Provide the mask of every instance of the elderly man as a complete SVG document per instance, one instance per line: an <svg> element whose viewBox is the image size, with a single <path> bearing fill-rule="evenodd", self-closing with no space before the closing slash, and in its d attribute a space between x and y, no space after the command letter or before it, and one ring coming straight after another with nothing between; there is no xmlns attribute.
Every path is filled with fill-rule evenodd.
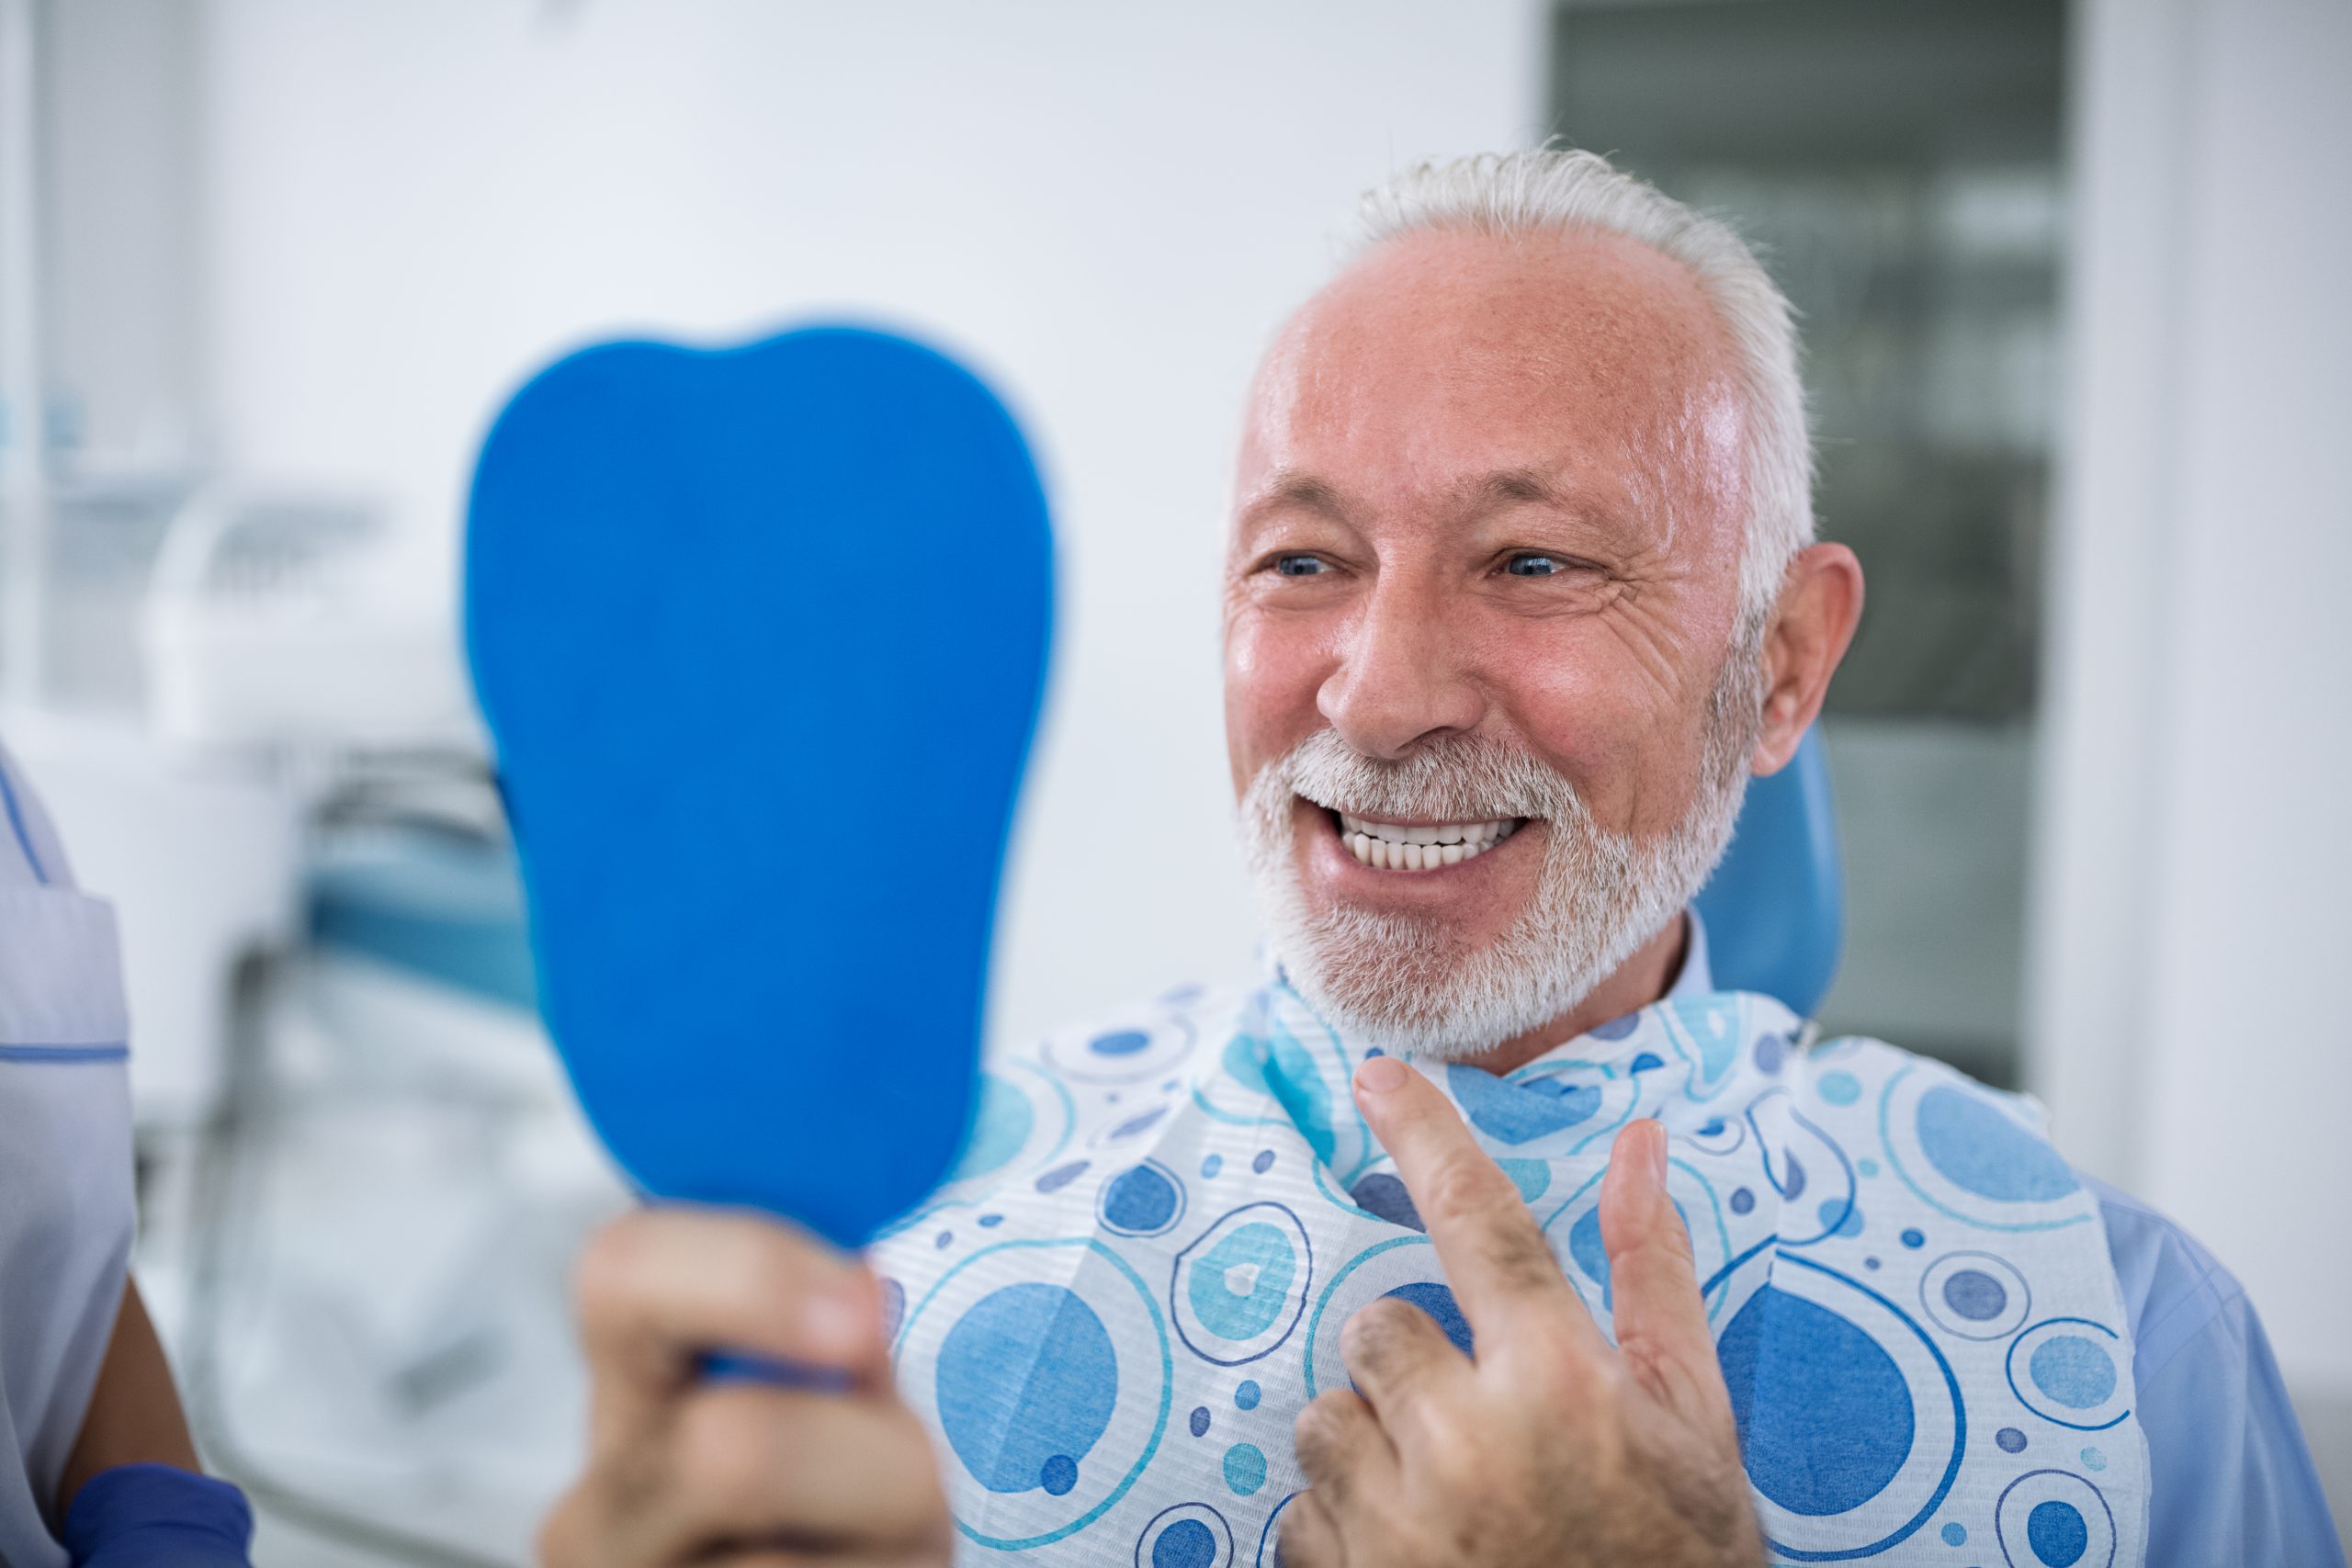
<svg viewBox="0 0 2352 1568"><path fill-rule="evenodd" d="M1585 153L1544 151L1412 170L1373 195L1363 251L1279 335L1251 396L1230 536L1224 668L1231 769L1273 960L1264 983L1234 994L1187 989L989 1063L973 1145L957 1179L860 1264L764 1219L669 1210L624 1220L591 1250L579 1288L596 1395L590 1465L544 1534L553 1564L992 1561L1173 1565L1704 1563L1852 1561L2030 1565L2342 1562L2253 1310L2206 1253L2159 1217L2076 1176L2042 1139L2030 1108L1875 1041L1825 1042L1770 998L1715 991L1690 900L1723 852L1747 779L1790 761L1860 617L1862 575L1849 550L1812 541L1809 446L1787 304L1736 236ZM829 1373L807 1387L699 1379L697 1353L716 1346L762 1352Z"/></svg>

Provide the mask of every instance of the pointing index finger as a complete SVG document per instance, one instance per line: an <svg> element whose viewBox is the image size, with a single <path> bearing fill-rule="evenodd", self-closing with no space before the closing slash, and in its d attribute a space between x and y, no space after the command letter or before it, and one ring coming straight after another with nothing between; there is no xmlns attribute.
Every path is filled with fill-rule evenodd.
<svg viewBox="0 0 2352 1568"><path fill-rule="evenodd" d="M1419 1073L1390 1056L1374 1056L1360 1068L1355 1078L1358 1101L1381 1145L1389 1154L1427 1229L1464 1318L1476 1335L1480 1360L1563 1326L1580 1348L1598 1352L1605 1343L1556 1262L1517 1188L1480 1146L1445 1096Z"/></svg>

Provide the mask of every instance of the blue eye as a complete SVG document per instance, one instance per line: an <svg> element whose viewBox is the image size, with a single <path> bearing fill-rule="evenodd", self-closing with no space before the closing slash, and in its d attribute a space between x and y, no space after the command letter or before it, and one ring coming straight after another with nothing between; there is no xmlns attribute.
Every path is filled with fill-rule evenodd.
<svg viewBox="0 0 2352 1568"><path fill-rule="evenodd" d="M1566 565L1555 558L1544 555L1523 554L1513 557L1507 564L1506 570L1511 575L1532 577L1555 575L1567 570Z"/></svg>
<svg viewBox="0 0 2352 1568"><path fill-rule="evenodd" d="M1310 555L1291 554L1277 557L1273 564L1276 574L1286 577L1304 577L1322 574L1327 565L1319 558Z"/></svg>

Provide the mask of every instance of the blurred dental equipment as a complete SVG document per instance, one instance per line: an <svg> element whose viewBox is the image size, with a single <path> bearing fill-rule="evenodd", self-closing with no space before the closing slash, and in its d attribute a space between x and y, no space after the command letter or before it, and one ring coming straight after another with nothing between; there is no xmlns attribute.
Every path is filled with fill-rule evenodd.
<svg viewBox="0 0 2352 1568"><path fill-rule="evenodd" d="M106 18L23 0L0 0L0 730L49 800L84 885L117 906L131 1026L130 1070L142 1220L135 1264L210 1468L244 1486L262 1517L259 1562L519 1563L543 1502L571 1466L581 1415L561 1285L579 1234L621 1201L620 1189L578 1123L537 1024L509 850L455 650L446 526L331 479L256 480L209 470L168 408L93 443L60 378L59 276L44 276L61 197L91 189L54 172L89 97L42 99L45 80ZM151 17L105 40L124 60L169 45L175 17ZM108 134L157 136L148 153L175 167L167 122L118 118ZM152 239L178 239L164 206Z"/></svg>
<svg viewBox="0 0 2352 1568"><path fill-rule="evenodd" d="M321 489L211 486L141 506L59 486L71 547L52 553L48 701L0 716L76 846L85 876L122 909L146 1222L139 1264L209 1462L247 1489L266 1520L377 1561L465 1563L522 1560L535 1515L569 1464L579 1420L561 1286L578 1235L620 1201L620 1189L582 1132L533 1014L530 967L509 849L441 612L430 601L431 564L401 558L405 535L378 504ZM107 663L79 650L124 647L141 657Z"/></svg>

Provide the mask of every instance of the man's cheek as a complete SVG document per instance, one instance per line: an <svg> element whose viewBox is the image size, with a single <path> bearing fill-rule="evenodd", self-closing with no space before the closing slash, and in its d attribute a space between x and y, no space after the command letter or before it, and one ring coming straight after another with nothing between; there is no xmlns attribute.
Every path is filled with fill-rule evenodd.
<svg viewBox="0 0 2352 1568"><path fill-rule="evenodd" d="M1226 705L1227 737L1237 773L1244 781L1267 761L1288 752L1322 723L1316 702L1320 682L1312 646L1272 627L1237 626L1227 639L1226 661Z"/></svg>

